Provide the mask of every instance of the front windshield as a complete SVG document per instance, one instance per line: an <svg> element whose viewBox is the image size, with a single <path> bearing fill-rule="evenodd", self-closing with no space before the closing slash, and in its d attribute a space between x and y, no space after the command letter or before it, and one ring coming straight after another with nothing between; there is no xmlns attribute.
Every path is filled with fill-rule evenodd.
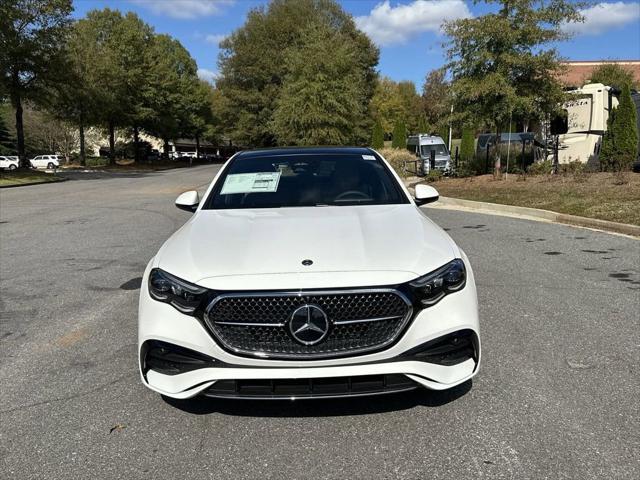
<svg viewBox="0 0 640 480"><path fill-rule="evenodd" d="M435 151L435 156L444 156L448 154L445 144L434 144L430 145L421 145L421 152L422 156L429 157L431 154L431 150Z"/></svg>
<svg viewBox="0 0 640 480"><path fill-rule="evenodd" d="M241 209L316 206L373 205L409 203L395 179L380 159L373 155L345 154L299 154L246 157L239 157L233 160L216 184L205 204L203 209Z"/></svg>

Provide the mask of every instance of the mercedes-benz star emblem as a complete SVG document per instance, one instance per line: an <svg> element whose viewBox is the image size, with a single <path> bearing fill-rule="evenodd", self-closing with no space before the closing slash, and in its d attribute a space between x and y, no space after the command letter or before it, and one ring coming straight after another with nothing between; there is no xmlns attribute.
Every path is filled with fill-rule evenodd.
<svg viewBox="0 0 640 480"><path fill-rule="evenodd" d="M295 340L304 345L312 345L316 344L325 338L329 330L329 321L325 312L319 307L315 305L303 305L295 310L292 314L289 323L289 328L292 335Z"/></svg>

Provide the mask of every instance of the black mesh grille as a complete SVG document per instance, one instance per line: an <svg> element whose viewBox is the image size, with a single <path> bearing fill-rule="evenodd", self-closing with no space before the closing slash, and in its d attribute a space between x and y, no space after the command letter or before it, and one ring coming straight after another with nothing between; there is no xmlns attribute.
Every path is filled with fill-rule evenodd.
<svg viewBox="0 0 640 480"><path fill-rule="evenodd" d="M271 358L324 358L358 352L368 351L386 346L395 340L407 322L410 310L408 303L396 291L361 291L363 292L278 295L224 296L215 301L208 313L208 323L214 334L224 347L240 354L254 355L259 354L267 355ZM314 345L302 345L292 337L288 325L292 313L298 308L307 304L319 306L326 314L331 325L328 335L320 342ZM240 322L244 325L232 325Z"/></svg>

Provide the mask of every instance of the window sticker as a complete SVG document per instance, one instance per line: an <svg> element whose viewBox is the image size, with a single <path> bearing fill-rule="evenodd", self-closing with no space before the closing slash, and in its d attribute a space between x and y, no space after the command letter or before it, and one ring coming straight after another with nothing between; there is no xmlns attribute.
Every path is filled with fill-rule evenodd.
<svg viewBox="0 0 640 480"><path fill-rule="evenodd" d="M365 160L376 160L376 157L373 155L362 155L362 158Z"/></svg>
<svg viewBox="0 0 640 480"><path fill-rule="evenodd" d="M263 172L236 174L232 174L228 175L220 193L222 195L244 193L272 193L277 191L278 186L281 174L281 170L277 172Z"/></svg>

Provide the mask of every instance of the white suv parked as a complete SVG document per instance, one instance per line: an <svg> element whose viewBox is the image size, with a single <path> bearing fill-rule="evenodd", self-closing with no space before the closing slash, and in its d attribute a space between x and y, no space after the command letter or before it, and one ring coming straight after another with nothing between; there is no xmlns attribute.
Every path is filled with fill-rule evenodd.
<svg viewBox="0 0 640 480"><path fill-rule="evenodd" d="M33 168L43 168L52 169L56 168L60 166L60 155L39 155L30 160L30 163Z"/></svg>
<svg viewBox="0 0 640 480"><path fill-rule="evenodd" d="M2 169L15 170L19 165L19 157L15 156L0 156L0 169Z"/></svg>

